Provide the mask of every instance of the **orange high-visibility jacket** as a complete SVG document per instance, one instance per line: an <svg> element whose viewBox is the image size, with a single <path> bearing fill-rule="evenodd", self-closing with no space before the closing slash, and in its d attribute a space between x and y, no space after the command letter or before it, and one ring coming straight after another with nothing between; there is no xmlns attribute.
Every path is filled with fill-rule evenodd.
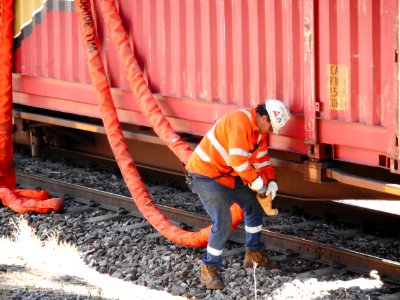
<svg viewBox="0 0 400 300"><path fill-rule="evenodd" d="M216 179L217 182L231 188L234 188L234 176L240 176L245 184L253 182L258 176L262 176L265 186L271 180L275 180L275 171L270 164L270 158L268 154L267 143L267 134L259 134L256 122L256 113L255 109L243 109L228 114L220 119L212 128L201 141L190 158L186 167L189 172L203 175L211 178L215 178L223 175L227 175Z"/></svg>

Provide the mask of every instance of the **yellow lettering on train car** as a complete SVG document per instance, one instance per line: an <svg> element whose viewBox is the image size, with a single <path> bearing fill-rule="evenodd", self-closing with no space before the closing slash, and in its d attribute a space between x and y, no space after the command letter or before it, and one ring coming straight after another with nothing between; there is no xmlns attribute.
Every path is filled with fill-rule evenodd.
<svg viewBox="0 0 400 300"><path fill-rule="evenodd" d="M327 64L327 93L329 97L329 108L333 110L348 110L348 102L349 98L348 93L349 93L348 74L348 66L343 65Z"/></svg>

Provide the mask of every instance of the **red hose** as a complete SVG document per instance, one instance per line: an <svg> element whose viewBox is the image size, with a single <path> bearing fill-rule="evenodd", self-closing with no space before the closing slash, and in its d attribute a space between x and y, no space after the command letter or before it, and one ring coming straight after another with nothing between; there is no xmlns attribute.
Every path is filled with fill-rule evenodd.
<svg viewBox="0 0 400 300"><path fill-rule="evenodd" d="M52 198L46 191L24 190L14 190L16 185L16 180L15 171L13 167L13 151L12 128L12 77L13 33L12 29L14 17L13 4L14 0L1 0L0 31L0 122L0 201L6 206L19 213L33 212L42 213L57 212L63 209L64 205L64 201L60 198Z"/></svg>
<svg viewBox="0 0 400 300"><path fill-rule="evenodd" d="M115 1L103 0L99 0L100 6L105 22L110 30L113 43L117 50L120 60L123 65L128 77L128 80L133 91L138 100L139 104L147 119L149 121L155 132L162 140L174 153L179 159L182 162L186 165L193 151L188 144L181 140L180 136L178 136L172 128L169 122L162 113L157 103L154 98L152 93L145 80L142 72L129 43L128 37L124 28L119 14L115 6Z"/></svg>
<svg viewBox="0 0 400 300"><path fill-rule="evenodd" d="M1 0L1 18L0 41L1 45L0 50L0 187L6 187L11 189L15 189L16 181L13 165L13 152L12 129L12 59L13 33L12 29L14 16L13 9L13 0Z"/></svg>
<svg viewBox="0 0 400 300"><path fill-rule="evenodd" d="M117 51L122 64L128 77L128 81L138 100L141 108L147 119L152 126L155 132L185 165L193 152L187 143L181 140L176 134L168 121L162 113L150 89L147 85L129 42L128 36L123 26L122 21L115 5L115 0L99 0L102 14L110 32L113 43ZM240 224L243 219L243 213L238 206L231 209L232 219L232 229L234 229Z"/></svg>
<svg viewBox="0 0 400 300"><path fill-rule="evenodd" d="M110 145L128 188L138 208L151 225L166 238L176 243L188 246L206 246L211 226L202 229L198 232L189 232L171 224L158 208L149 195L147 190L141 179L124 139L110 90L99 48L99 44L95 28L90 1L86 0L75 0L76 10L78 14L81 33L87 55L90 73L96 92L102 118ZM165 125L165 121L160 118L159 110L149 89L144 80L140 69L129 47L124 47L118 51L134 59L131 64L123 63L130 66L128 73L133 80L134 90L141 102L142 109L148 113L147 118L153 116L152 120L160 126L155 128L157 134L166 134L161 137L165 142L183 162L186 162L191 153L190 147L184 144L172 129L164 130L161 124ZM233 216L240 216L234 218L232 225L234 229L243 219L243 213L238 205L232 205L231 212ZM126 35L125 31L122 26L122 31L117 31L120 36ZM117 23L108 25L120 29ZM121 45L125 44L121 39Z"/></svg>
<svg viewBox="0 0 400 300"><path fill-rule="evenodd" d="M51 198L50 194L46 191L42 191L38 192L34 190L18 190L12 191L7 188L0 188L0 199L2 199L2 203L14 211L20 213L36 212L37 213L47 214L53 211L57 212L62 210L64 207L64 201L60 198Z"/></svg>

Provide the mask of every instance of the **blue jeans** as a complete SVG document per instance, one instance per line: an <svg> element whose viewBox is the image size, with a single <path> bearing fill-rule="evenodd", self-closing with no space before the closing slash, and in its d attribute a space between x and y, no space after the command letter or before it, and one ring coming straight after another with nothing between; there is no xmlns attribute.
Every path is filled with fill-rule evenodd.
<svg viewBox="0 0 400 300"><path fill-rule="evenodd" d="M211 220L212 225L207 247L207 252L203 259L204 264L211 266L222 266L222 259L221 255L226 242L232 230L232 219L230 211L230 205L235 201L244 211L244 217L246 233L246 248L251 251L255 251L260 249L262 245L261 240L261 229L264 212L258 201L254 192L244 185L240 177L235 177L235 188L232 189L218 183L214 180L208 177L196 174L189 173L188 176L192 183L192 191L198 195L205 209Z"/></svg>

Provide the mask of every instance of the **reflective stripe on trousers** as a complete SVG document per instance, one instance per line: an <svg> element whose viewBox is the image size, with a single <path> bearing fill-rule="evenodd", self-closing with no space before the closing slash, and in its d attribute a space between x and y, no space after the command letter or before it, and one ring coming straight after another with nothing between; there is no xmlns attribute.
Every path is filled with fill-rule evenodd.
<svg viewBox="0 0 400 300"><path fill-rule="evenodd" d="M193 192L197 194L211 220L212 224L211 231L208 243L206 255L204 256L203 261L206 265L213 266L222 266L222 260L221 255L227 240L231 232L231 226L232 220L230 212L230 206L232 202L236 202L245 211L244 218L246 233L246 248L252 251L258 250L262 245L260 241L263 215L263 211L256 198L256 194L246 186L239 177L235 177L235 188L231 189L218 183L212 179L201 175L189 173L188 175L192 180L192 184Z"/></svg>

